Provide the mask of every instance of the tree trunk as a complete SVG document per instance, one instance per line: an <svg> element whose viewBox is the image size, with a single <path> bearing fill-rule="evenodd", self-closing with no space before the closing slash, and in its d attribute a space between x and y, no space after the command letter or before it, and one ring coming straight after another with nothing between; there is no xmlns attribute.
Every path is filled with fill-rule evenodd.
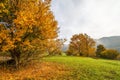
<svg viewBox="0 0 120 80"><path fill-rule="evenodd" d="M20 52L18 51L15 50L17 49L14 49L10 51L12 59L15 61L15 67L18 68L19 68L20 64Z"/></svg>

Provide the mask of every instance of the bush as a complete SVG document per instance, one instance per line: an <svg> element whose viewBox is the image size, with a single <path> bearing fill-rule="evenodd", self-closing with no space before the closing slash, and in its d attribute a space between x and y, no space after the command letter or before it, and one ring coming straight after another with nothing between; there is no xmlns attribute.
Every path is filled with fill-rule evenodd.
<svg viewBox="0 0 120 80"><path fill-rule="evenodd" d="M118 60L120 60L120 54L115 58Z"/></svg>
<svg viewBox="0 0 120 80"><path fill-rule="evenodd" d="M101 52L102 52L107 49L103 46L105 45L100 44L97 46L96 55L98 57L100 57Z"/></svg>
<svg viewBox="0 0 120 80"><path fill-rule="evenodd" d="M65 54L69 56L73 55L73 52L70 50L68 50L64 53L67 53Z"/></svg>
<svg viewBox="0 0 120 80"><path fill-rule="evenodd" d="M111 59L115 59L119 54L120 53L116 50L111 49L107 50L104 51L100 54L102 58Z"/></svg>
<svg viewBox="0 0 120 80"><path fill-rule="evenodd" d="M67 56L66 53L62 52L61 55L63 56Z"/></svg>

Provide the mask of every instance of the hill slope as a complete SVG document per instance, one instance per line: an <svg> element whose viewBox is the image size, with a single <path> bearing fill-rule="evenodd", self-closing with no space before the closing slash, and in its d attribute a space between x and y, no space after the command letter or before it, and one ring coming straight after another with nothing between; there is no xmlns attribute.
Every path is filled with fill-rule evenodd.
<svg viewBox="0 0 120 80"><path fill-rule="evenodd" d="M68 76L64 76L63 79L66 80L119 80L120 78L120 62L118 61L106 60L100 59L96 59L81 57L47 57L43 60L50 62L60 63L65 65L69 68L72 68L70 69L71 71L71 72Z"/></svg>
<svg viewBox="0 0 120 80"><path fill-rule="evenodd" d="M100 59L96 59L84 57L73 57L67 56L61 57L63 56L56 56L52 57L48 56L50 57L45 57L41 60L40 58L40 61L31 62L30 64L20 68L19 70L14 69L14 68L3 65L4 66L0 65L0 80L120 80L120 61L106 60Z"/></svg>
<svg viewBox="0 0 120 80"><path fill-rule="evenodd" d="M120 51L120 36L113 36L109 37L104 37L97 40L96 39L97 43L98 44L103 44L105 47L110 48L116 49Z"/></svg>

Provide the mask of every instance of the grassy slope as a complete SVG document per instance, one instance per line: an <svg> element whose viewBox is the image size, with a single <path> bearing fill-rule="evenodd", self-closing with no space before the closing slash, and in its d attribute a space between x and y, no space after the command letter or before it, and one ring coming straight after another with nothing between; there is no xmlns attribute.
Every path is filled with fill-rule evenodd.
<svg viewBox="0 0 120 80"><path fill-rule="evenodd" d="M47 57L43 59L46 61L55 62L59 63L64 64L68 67L71 68L71 72L68 76L64 76L63 78L72 80L120 80L120 61L106 60L100 59L96 59L81 57L71 57L65 56L67 57Z"/></svg>

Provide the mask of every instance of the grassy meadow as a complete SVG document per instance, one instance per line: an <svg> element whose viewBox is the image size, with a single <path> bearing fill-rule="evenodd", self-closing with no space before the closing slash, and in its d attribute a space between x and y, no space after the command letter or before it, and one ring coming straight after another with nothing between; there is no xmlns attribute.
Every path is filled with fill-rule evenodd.
<svg viewBox="0 0 120 80"><path fill-rule="evenodd" d="M69 69L70 67L70 73L69 75L64 77L65 80L69 79L70 80L120 80L120 61L108 60L100 59L96 59L84 57L70 57L66 56L68 57L48 57L44 58L45 61L58 63L66 65Z"/></svg>
<svg viewBox="0 0 120 80"><path fill-rule="evenodd" d="M97 59L85 57L81 57L65 56L48 56L50 57L45 57L38 62L29 63L31 64L29 65L24 67L19 70L9 69L4 67L0 67L0 80L120 80L120 61L111 60Z"/></svg>

